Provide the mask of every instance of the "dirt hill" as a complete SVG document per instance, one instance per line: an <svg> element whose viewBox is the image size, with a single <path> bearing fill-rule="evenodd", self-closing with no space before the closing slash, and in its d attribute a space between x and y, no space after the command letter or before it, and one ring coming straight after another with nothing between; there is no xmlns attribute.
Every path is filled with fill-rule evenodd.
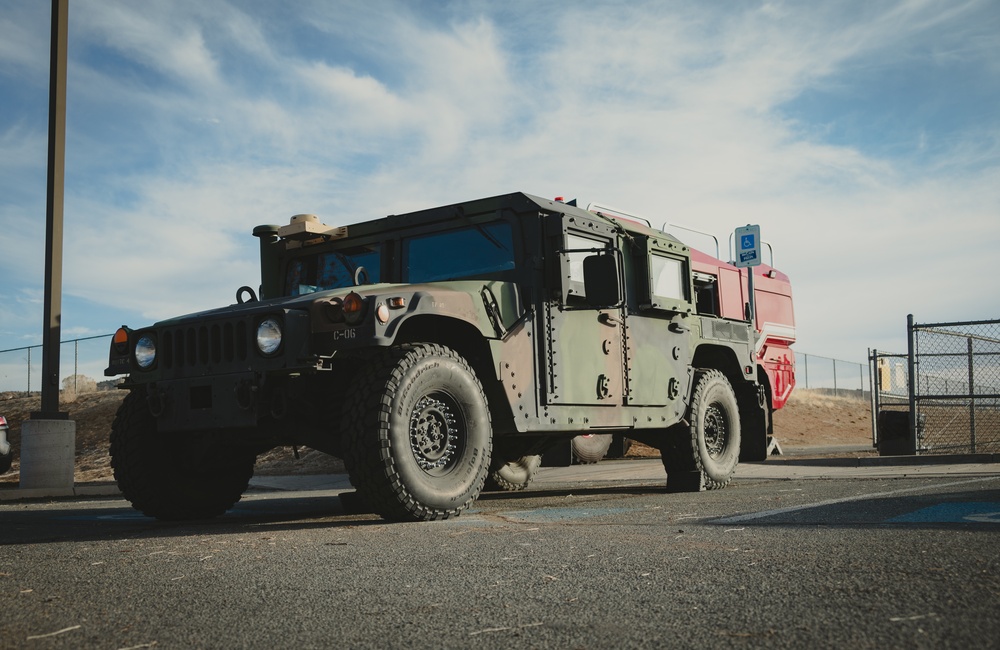
<svg viewBox="0 0 1000 650"><path fill-rule="evenodd" d="M833 396L820 391L797 390L784 409L775 413L774 422L775 436L786 451L811 446L851 445L862 451L871 447L871 423L868 402L858 399ZM111 423L124 395L124 391L110 390L71 395L62 394L60 406L76 424L76 482L113 480L108 453L108 437ZM290 448L279 448L259 458L255 471L259 475L326 473L343 471L342 462L323 453L301 448L297 460ZM0 398L0 414L7 418L10 429L7 435L16 453L12 470L0 477L0 484L17 484L19 480L18 465L21 423L41 407L39 394L17 393L1 393ZM635 444L629 455L644 456L657 455L657 451Z"/></svg>

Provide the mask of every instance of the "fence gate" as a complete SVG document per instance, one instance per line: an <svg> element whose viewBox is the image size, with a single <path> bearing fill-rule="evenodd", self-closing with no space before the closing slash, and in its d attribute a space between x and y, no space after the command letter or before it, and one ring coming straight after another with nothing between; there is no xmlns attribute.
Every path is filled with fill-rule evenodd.
<svg viewBox="0 0 1000 650"><path fill-rule="evenodd" d="M872 385L873 437L881 451L888 440L898 436L898 427L904 423L909 450L900 453L936 454L1000 453L1000 320L926 324L915 324L911 314L907 320L909 348L907 355L888 355L874 351L868 356L872 367ZM906 380L905 403L899 381L903 376ZM902 371L903 360L906 364L905 376Z"/></svg>

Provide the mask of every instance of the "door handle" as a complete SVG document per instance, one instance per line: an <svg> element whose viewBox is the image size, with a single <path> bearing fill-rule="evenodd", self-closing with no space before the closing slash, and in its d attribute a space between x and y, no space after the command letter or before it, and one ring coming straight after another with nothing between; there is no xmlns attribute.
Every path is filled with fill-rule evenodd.
<svg viewBox="0 0 1000 650"><path fill-rule="evenodd" d="M599 321L603 323L612 327L615 327L620 324L621 321L612 315L608 313L601 313L599 316Z"/></svg>

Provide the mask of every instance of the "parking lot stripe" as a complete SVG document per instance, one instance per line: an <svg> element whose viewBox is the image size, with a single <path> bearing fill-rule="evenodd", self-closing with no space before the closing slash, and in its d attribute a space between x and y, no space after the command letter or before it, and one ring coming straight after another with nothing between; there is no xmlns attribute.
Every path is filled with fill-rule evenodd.
<svg viewBox="0 0 1000 650"><path fill-rule="evenodd" d="M827 500L813 503L733 516L714 520L709 523L718 524L732 524L755 520L777 515L832 505L905 494L990 481L999 481L1000 477L992 476L993 477L978 478L903 489L871 494Z"/></svg>

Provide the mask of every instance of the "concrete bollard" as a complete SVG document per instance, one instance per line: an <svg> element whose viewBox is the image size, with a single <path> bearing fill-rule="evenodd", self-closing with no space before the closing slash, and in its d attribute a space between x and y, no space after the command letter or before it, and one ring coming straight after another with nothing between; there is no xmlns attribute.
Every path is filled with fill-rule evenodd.
<svg viewBox="0 0 1000 650"><path fill-rule="evenodd" d="M22 423L20 453L20 489L55 488L74 488L75 451L75 422L71 420L41 420L31 419Z"/></svg>

